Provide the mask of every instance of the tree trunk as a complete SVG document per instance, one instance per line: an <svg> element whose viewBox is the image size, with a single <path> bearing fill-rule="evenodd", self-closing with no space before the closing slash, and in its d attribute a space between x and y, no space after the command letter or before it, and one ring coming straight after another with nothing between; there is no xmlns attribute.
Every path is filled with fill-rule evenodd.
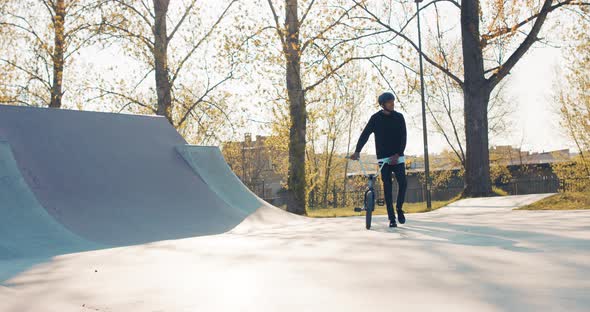
<svg viewBox="0 0 590 312"><path fill-rule="evenodd" d="M336 182L334 182L333 187L332 193L333 197L333 207L336 208L338 207L338 200L337 195Z"/></svg>
<svg viewBox="0 0 590 312"><path fill-rule="evenodd" d="M489 100L489 93L486 89L482 88L483 89L473 90L470 94L468 89L464 93L466 143L465 190L464 195L470 197L481 197L488 196L492 194L490 175L489 156L488 125L487 107Z"/></svg>
<svg viewBox="0 0 590 312"><path fill-rule="evenodd" d="M322 206L327 207L329 188L330 166L329 164L326 164L326 166L323 184L322 202Z"/></svg>
<svg viewBox="0 0 590 312"><path fill-rule="evenodd" d="M479 20L479 0L463 0L461 8L462 43L465 81L463 86L466 145L465 187L464 196L471 197L481 197L490 195L492 192L490 178L488 131L488 121L487 114L491 88L485 77L483 55L480 43Z"/></svg>
<svg viewBox="0 0 590 312"><path fill-rule="evenodd" d="M327 156L326 167L325 171L324 184L324 190L323 199L324 207L327 207L327 201L329 190L329 184L331 172L331 167L332 165L335 148L335 139L333 139L331 143L332 143L332 146ZM327 149L329 145L327 145L326 148Z"/></svg>
<svg viewBox="0 0 590 312"><path fill-rule="evenodd" d="M63 83L64 59L65 43L65 33L64 29L66 12L64 0L57 0L54 5L55 12L54 23L54 49L52 59L53 57L53 81L51 91L51 98L49 107L56 108L61 108L62 104L62 99L63 93L62 89Z"/></svg>
<svg viewBox="0 0 590 312"><path fill-rule="evenodd" d="M154 0L155 22L153 29L154 37L154 58L157 94L158 101L157 106L157 114L166 117L171 124L174 125L172 117L171 104L171 87L168 74L167 53L168 42L167 31L167 13L170 0Z"/></svg>
<svg viewBox="0 0 590 312"><path fill-rule="evenodd" d="M329 165L331 156L329 150L329 143L330 139L329 138L331 130L329 125L328 132L328 133L326 137L326 142L324 156L324 176L322 198L322 203L323 207L327 207L328 188L330 169Z"/></svg>
<svg viewBox="0 0 590 312"><path fill-rule="evenodd" d="M301 76L299 28L298 11L297 12L298 0L286 0L286 19L285 23L286 29L285 39L286 45L286 78L289 101L290 119L291 123L289 137L289 164L288 185L289 189L288 194L287 211L302 215L306 213L306 197L305 190L306 186L305 165L306 129L306 110L304 92L302 87Z"/></svg>
<svg viewBox="0 0 590 312"><path fill-rule="evenodd" d="M347 186L348 176L349 160L347 160L345 164L343 186L343 206L346 206L347 202ZM348 127L347 149L346 155L350 157L350 147L352 135L352 126L354 118L354 109L351 109L350 115L350 119Z"/></svg>

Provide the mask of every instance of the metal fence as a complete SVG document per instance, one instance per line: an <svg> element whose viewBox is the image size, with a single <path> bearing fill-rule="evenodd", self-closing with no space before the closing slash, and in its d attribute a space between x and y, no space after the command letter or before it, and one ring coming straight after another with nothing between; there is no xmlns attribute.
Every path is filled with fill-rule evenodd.
<svg viewBox="0 0 590 312"><path fill-rule="evenodd" d="M557 193L560 189L560 181L557 177L553 176L540 176L538 177L513 179L509 182L505 183L497 183L495 186L505 191L510 195L542 194L545 193Z"/></svg>
<svg viewBox="0 0 590 312"><path fill-rule="evenodd" d="M564 192L590 192L590 178L560 179L554 176L540 176L536 177L532 177L513 179L506 183L498 183L493 185L511 195L519 195ZM357 189L345 192L337 191L333 190L329 192L324 201L323 194L318 194L311 196L308 202L308 208L313 209L324 208L362 206L364 198L365 191ZM272 194L271 189L267 187L264 183L253 183L248 187L260 197L272 204L277 205L282 205L287 201L280 195ZM432 201L446 201L452 199L463 191L463 185L449 185L445 187L434 188L431 195ZM409 187L406 192L405 202L411 203L424 202L426 197L424 187ZM375 188L376 197L379 201L383 201L383 193L382 186L379 182ZM395 201L398 191L396 183L393 183L393 188L392 193Z"/></svg>
<svg viewBox="0 0 590 312"><path fill-rule="evenodd" d="M554 176L540 176L534 177L514 179L506 183L498 183L493 186L503 190L510 195L520 195L565 192L581 192L590 191L590 178L574 179L560 179ZM364 198L364 190L355 190L353 191L334 193L331 192L326 203L316 200L308 203L310 209L350 206L362 206ZM446 201L451 199L458 195L463 191L463 187L458 185L453 185L446 187L436 188L432 190L431 197L433 201ZM406 192L406 202L410 203L425 202L425 191L423 187L409 187ZM377 199L383 201L382 185L378 185L375 189ZM393 185L393 193L394 201L397 194L397 186L395 182Z"/></svg>
<svg viewBox="0 0 590 312"><path fill-rule="evenodd" d="M559 186L559 191L562 192L590 192L590 176L589 178L585 178L565 179L560 181Z"/></svg>

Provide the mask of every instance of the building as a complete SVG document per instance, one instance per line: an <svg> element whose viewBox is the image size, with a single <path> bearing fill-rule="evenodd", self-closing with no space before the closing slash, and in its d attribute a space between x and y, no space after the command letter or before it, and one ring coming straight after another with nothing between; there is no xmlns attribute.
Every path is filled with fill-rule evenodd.
<svg viewBox="0 0 590 312"><path fill-rule="evenodd" d="M559 162L570 161L574 155L570 153L570 149L565 149L546 152L538 152L522 151L521 149L510 146L494 146L489 149L490 163L508 166L518 165L541 164L549 164ZM436 170L446 170L459 169L460 165L457 161L450 158L457 158L446 153L434 154L430 155L430 167ZM424 171L424 160L422 156L415 156L407 155L408 170Z"/></svg>
<svg viewBox="0 0 590 312"><path fill-rule="evenodd" d="M563 149L565 150L560 150L548 152L536 153L529 153L525 158L525 164L533 164L554 163L558 162L571 161L572 155L568 149Z"/></svg>
<svg viewBox="0 0 590 312"><path fill-rule="evenodd" d="M224 156L228 164L232 170L246 186L260 197L274 204L278 204L279 194L286 182L282 178L278 171L280 164L275 160L288 155L278 155L282 153L270 149L267 145L266 142L269 137L257 135L253 141L251 133L245 133L243 141L230 141L222 143L221 148Z"/></svg>

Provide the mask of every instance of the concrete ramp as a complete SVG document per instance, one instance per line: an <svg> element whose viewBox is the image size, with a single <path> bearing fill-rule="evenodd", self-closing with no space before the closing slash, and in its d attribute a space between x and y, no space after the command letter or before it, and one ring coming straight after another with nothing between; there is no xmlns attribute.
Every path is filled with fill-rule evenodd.
<svg viewBox="0 0 590 312"><path fill-rule="evenodd" d="M203 179L216 194L231 206L249 215L262 206L266 204L263 200L259 198L246 187L233 172L226 162L219 148L211 146L198 146L185 145L175 147L190 167Z"/></svg>
<svg viewBox="0 0 590 312"><path fill-rule="evenodd" d="M1 209L0 226L0 262L19 258L44 257L84 250L96 249L100 246L83 239L69 231L53 219L39 203L21 175L8 143L0 141L0 205Z"/></svg>
<svg viewBox="0 0 590 312"><path fill-rule="evenodd" d="M271 205L259 197L247 188L234 173L225 160L219 148L214 146L181 145L176 147L179 153L191 167L219 197L232 207L250 216L234 231L256 228L263 226L281 225L286 223L303 219L302 217L291 214Z"/></svg>
<svg viewBox="0 0 590 312"><path fill-rule="evenodd" d="M69 231L87 240L104 245L118 246L220 233L230 230L244 220L254 207L237 209L219 197L187 164L174 148L187 143L164 118L158 117L7 106L0 106L0 139L10 143L16 166L34 196L29 193L27 204L14 199L0 202L0 214L2 218L2 230L7 229L5 224L12 223L16 227L33 227L39 222L50 220L41 209ZM3 242L13 241L27 250L34 249L29 238L23 238L11 228L2 237ZM11 211L22 209L14 205L15 201L37 211L36 219L29 219L23 215L14 220L7 219ZM10 197L12 192L3 188L2 193ZM14 248L13 253L21 253Z"/></svg>
<svg viewBox="0 0 590 312"><path fill-rule="evenodd" d="M46 261L52 257L58 255L102 248L103 246L88 241L67 230L52 217L47 212L40 204L20 173L8 142L0 141L0 274L0 283L19 272L23 271L40 262Z"/></svg>

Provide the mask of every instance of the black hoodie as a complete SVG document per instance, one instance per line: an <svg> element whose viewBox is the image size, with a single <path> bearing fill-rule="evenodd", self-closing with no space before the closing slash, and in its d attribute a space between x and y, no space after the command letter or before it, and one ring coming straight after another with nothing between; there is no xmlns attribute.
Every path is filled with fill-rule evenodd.
<svg viewBox="0 0 590 312"><path fill-rule="evenodd" d="M399 156L403 156L406 147L407 135L405 120L402 114L396 111L392 111L388 116L383 111L379 111L371 116L358 141L355 152L359 154L366 143L371 133L375 133L375 142L377 158L380 159L390 157L397 153Z"/></svg>

